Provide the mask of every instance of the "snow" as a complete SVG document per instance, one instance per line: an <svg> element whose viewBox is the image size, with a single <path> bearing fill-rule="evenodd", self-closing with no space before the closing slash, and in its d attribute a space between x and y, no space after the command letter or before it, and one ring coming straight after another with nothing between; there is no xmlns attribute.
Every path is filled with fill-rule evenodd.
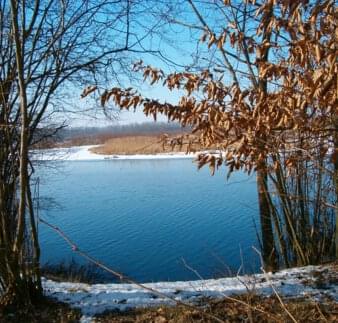
<svg viewBox="0 0 338 323"><path fill-rule="evenodd" d="M283 270L273 274L272 273L216 279L189 281L148 283L144 285L179 301L192 303L202 297L219 297L245 293L251 290L264 295L270 295L274 293L272 286L281 295L288 297L295 297L304 296L319 300L325 295L338 301L337 273L329 267L321 266L308 266L306 267ZM43 287L46 295L66 303L75 308L79 308L83 315L82 322L90 322L90 318L94 315L109 310L123 310L134 308L164 305L175 305L174 301L164 297L160 297L149 291L132 284L90 284L53 281L43 278ZM324 286L320 289L315 282L314 273L322 275L327 278L333 274L335 284Z"/></svg>
<svg viewBox="0 0 338 323"><path fill-rule="evenodd" d="M49 149L35 150L31 151L31 156L33 160L46 161L87 161L110 160L124 160L147 159L164 159L187 158L194 158L198 155L194 154L187 154L183 152L167 153L156 154L148 155L143 154L127 155L106 155L96 154L90 151L91 148L98 147L98 145L88 145L84 146L75 146L68 148L55 148Z"/></svg>

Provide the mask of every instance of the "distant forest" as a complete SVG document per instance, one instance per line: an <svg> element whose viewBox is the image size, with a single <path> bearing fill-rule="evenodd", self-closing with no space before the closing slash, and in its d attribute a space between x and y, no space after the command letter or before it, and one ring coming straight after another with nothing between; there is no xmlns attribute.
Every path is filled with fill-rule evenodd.
<svg viewBox="0 0 338 323"><path fill-rule="evenodd" d="M47 148L55 146L70 146L75 145L98 144L102 144L107 140L114 137L159 135L164 133L173 134L182 133L190 130L189 129L183 128L178 123L154 122L146 122L144 123L136 123L125 125L114 125L103 127L67 127L59 129L55 133L50 129L49 130L43 129L44 135L47 130L50 134L47 140L42 140L44 141L37 140L36 147L39 148Z"/></svg>

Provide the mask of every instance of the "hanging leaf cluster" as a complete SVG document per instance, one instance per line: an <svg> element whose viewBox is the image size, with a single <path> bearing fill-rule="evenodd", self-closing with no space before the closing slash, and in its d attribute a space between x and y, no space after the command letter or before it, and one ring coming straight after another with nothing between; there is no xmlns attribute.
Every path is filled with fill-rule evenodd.
<svg viewBox="0 0 338 323"><path fill-rule="evenodd" d="M250 172L258 167L271 153L292 148L293 134L298 131L308 134L309 142L315 143L319 137L329 140L336 128L338 75L337 52L337 8L333 0L313 2L304 0L269 0L259 4L254 1L245 1L256 8L255 17L258 22L255 37L247 37L235 23L226 26L220 35L206 29L200 40L207 42L208 47L215 46L222 50L228 46L242 50L244 45L249 55L254 55L253 67L256 71L257 86L244 86L236 82L225 84L216 72L205 70L199 73L179 72L166 75L162 70L144 65L142 61L134 65L135 71L143 73L144 79L152 84L159 83L171 90L183 90L184 94L176 105L145 97L131 89L113 88L105 92L101 99L103 107L111 100L121 109L142 108L145 114L155 117L160 114L166 115L170 121L175 121L192 128L192 133L203 148L216 148L222 153L218 155L200 154L198 158L199 166L209 164L212 171L224 164L229 165L229 170L242 169ZM273 32L275 41L259 41L262 34ZM292 167L292 153L287 161L288 166ZM274 53L267 59L267 51L272 49ZM231 1L224 1L225 6L231 5Z"/></svg>

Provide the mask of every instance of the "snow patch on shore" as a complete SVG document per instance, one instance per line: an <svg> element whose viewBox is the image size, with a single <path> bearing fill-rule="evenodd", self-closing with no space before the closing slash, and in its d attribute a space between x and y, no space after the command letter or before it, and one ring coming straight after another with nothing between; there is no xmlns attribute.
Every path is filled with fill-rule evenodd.
<svg viewBox="0 0 338 323"><path fill-rule="evenodd" d="M148 283L144 285L170 297L178 301L193 303L202 297L221 297L245 293L251 290L264 295L272 295L274 292L273 287L281 295L287 297L308 297L319 300L323 297L329 297L338 302L337 272L330 267L320 266L322 267L309 266L305 267L283 270L273 274L261 274L218 279L199 280L195 281L169 282ZM92 284L61 282L43 279L43 287L46 295L66 303L75 308L79 308L83 315L83 322L88 322L93 315L101 313L107 310L123 310L144 307L176 304L173 300L160 296L132 284ZM335 282L328 284L317 284L315 279L319 276L325 277L324 282Z"/></svg>
<svg viewBox="0 0 338 323"><path fill-rule="evenodd" d="M187 154L183 152L167 153L156 154L148 155L144 154L126 155L105 155L93 153L90 149L100 146L98 145L87 145L85 146L75 146L67 148L58 148L35 150L31 151L31 156L33 160L44 161L88 161L111 160L129 160L152 159L161 159L194 158L198 155L194 154Z"/></svg>

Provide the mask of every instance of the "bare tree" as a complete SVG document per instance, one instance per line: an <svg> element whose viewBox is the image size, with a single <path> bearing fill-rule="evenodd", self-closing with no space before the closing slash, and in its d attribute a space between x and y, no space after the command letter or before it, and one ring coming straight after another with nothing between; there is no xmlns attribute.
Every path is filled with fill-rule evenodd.
<svg viewBox="0 0 338 323"><path fill-rule="evenodd" d="M147 24L143 24L147 12L142 2L126 0L80 1L58 0L10 1L2 0L0 4L0 174L0 271L1 305L30 303L42 294L39 267L40 254L35 212L30 183L34 169L29 159L29 147L47 134L40 129L46 124L47 117L60 109L61 97L74 92L77 85L92 84L87 90L90 91L102 82L107 82L112 77L117 78L122 72L127 71L130 63L130 53L134 52L138 54L149 52L145 40L159 21L146 19Z"/></svg>

